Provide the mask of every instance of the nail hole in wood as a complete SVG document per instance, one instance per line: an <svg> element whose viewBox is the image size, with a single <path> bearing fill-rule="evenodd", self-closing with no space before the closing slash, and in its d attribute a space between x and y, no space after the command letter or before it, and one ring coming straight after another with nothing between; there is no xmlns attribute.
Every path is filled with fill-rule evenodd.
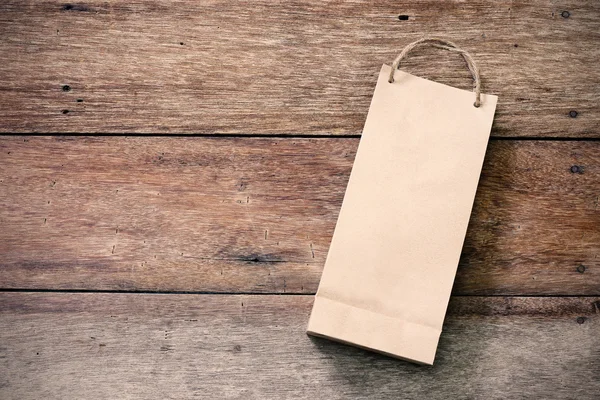
<svg viewBox="0 0 600 400"><path fill-rule="evenodd" d="M582 273L584 273L586 269L587 268L583 265L579 265L577 268L577 272Z"/></svg>
<svg viewBox="0 0 600 400"><path fill-rule="evenodd" d="M83 102L83 99L77 99L76 101L79 103Z"/></svg>
<svg viewBox="0 0 600 400"><path fill-rule="evenodd" d="M561 14L562 17L565 18L569 18L570 16L570 12L568 11L563 11Z"/></svg>
<svg viewBox="0 0 600 400"><path fill-rule="evenodd" d="M65 4L63 7L64 10L71 10L73 9L73 5L71 4Z"/></svg>
<svg viewBox="0 0 600 400"><path fill-rule="evenodd" d="M574 165L570 167L570 172L574 174L577 173L582 174L584 171L584 167L582 166Z"/></svg>
<svg viewBox="0 0 600 400"><path fill-rule="evenodd" d="M69 112L69 110L65 109L66 110L62 110L62 114L68 114Z"/></svg>
<svg viewBox="0 0 600 400"><path fill-rule="evenodd" d="M62 88L63 91L67 92L71 90L71 87L68 85L63 85Z"/></svg>
<svg viewBox="0 0 600 400"><path fill-rule="evenodd" d="M578 324L582 324L585 323L586 319L585 317L578 317L577 320L576 320Z"/></svg>
<svg viewBox="0 0 600 400"><path fill-rule="evenodd" d="M576 118L578 116L578 112L574 110L572 110L569 112L569 116L572 118Z"/></svg>
<svg viewBox="0 0 600 400"><path fill-rule="evenodd" d="M399 15L398 18L399 20L404 21L409 20L409 16L407 15Z"/></svg>

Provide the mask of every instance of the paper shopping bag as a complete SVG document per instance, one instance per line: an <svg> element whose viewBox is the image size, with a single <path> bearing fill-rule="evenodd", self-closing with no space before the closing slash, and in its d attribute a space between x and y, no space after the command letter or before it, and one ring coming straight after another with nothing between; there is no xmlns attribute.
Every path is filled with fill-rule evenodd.
<svg viewBox="0 0 600 400"><path fill-rule="evenodd" d="M369 349L418 363L433 364L434 358L476 191L497 102L497 96L480 94L479 72L471 56L452 43L441 39L427 38L408 45L391 66L382 65L368 114L308 325L308 333ZM475 83L473 93L431 81L397 70L400 61L416 46L433 45L462 55L473 75Z"/></svg>

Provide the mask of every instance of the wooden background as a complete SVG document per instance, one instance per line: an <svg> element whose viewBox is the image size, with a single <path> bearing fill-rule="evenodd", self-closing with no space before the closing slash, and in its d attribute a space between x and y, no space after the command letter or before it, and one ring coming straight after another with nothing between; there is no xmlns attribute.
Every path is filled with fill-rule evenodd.
<svg viewBox="0 0 600 400"><path fill-rule="evenodd" d="M0 5L0 349L0 399L231 398L373 398L600 399L600 67L600 1L326 1L117 0L68 3L51 0L4 0ZM305 335L305 328L381 63L390 63L404 45L424 35L446 36L473 53L482 70L484 92L500 96L496 117L444 330L434 367L418 366ZM466 89L472 84L460 56L423 48L409 58L403 69L420 76Z"/></svg>

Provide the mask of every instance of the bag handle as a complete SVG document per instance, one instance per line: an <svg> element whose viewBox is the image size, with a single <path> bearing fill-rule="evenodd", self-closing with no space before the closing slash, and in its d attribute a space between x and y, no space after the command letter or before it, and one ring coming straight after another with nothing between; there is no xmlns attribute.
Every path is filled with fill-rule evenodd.
<svg viewBox="0 0 600 400"><path fill-rule="evenodd" d="M425 37L407 45L393 62L388 81L393 84L394 80L394 73L399 67L400 63L408 54L414 48L426 45L431 45L438 48L459 53L464 59L472 75L474 82L474 87L475 99L474 106L479 108L481 104L480 87L480 80L479 69L471 55L466 51L460 48L452 42L444 39L432 37Z"/></svg>

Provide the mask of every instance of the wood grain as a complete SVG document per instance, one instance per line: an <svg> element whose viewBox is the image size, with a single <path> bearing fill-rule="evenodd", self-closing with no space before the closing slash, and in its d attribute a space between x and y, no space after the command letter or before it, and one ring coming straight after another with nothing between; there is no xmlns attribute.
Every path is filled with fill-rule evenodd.
<svg viewBox="0 0 600 400"><path fill-rule="evenodd" d="M0 132L149 133L193 133L360 134L381 64L392 61L404 45L424 35L446 36L473 53L482 68L484 91L500 96L493 136L575 137L599 137L600 111L600 47L600 3L596 1L489 1L380 0L369 2L311 1L277 2L267 0L229 1L155 0L151 1L95 0L69 3L64 1L4 0L0 5L0 81ZM407 71L468 90L470 86L469 73L458 57L429 49L418 51L404 64Z"/></svg>
<svg viewBox="0 0 600 400"><path fill-rule="evenodd" d="M599 298L452 298L434 367L419 366L325 340L307 337L305 330L313 296L266 296L188 295L0 293L0 318L5 329L0 330L0 398L7 400L85 398L101 399L194 398L257 399L398 399L441 399L456 398L521 399L525 397L551 399L597 399L600 389L597 372L600 367Z"/></svg>
<svg viewBox="0 0 600 400"><path fill-rule="evenodd" d="M1 137L0 142L0 283L2 288L43 289L222 292L231 293L315 293L359 140L348 138L295 139L247 138L128 137ZM600 295L600 178L600 142L576 141L500 141L492 141L489 147L455 285L454 294L577 295Z"/></svg>

